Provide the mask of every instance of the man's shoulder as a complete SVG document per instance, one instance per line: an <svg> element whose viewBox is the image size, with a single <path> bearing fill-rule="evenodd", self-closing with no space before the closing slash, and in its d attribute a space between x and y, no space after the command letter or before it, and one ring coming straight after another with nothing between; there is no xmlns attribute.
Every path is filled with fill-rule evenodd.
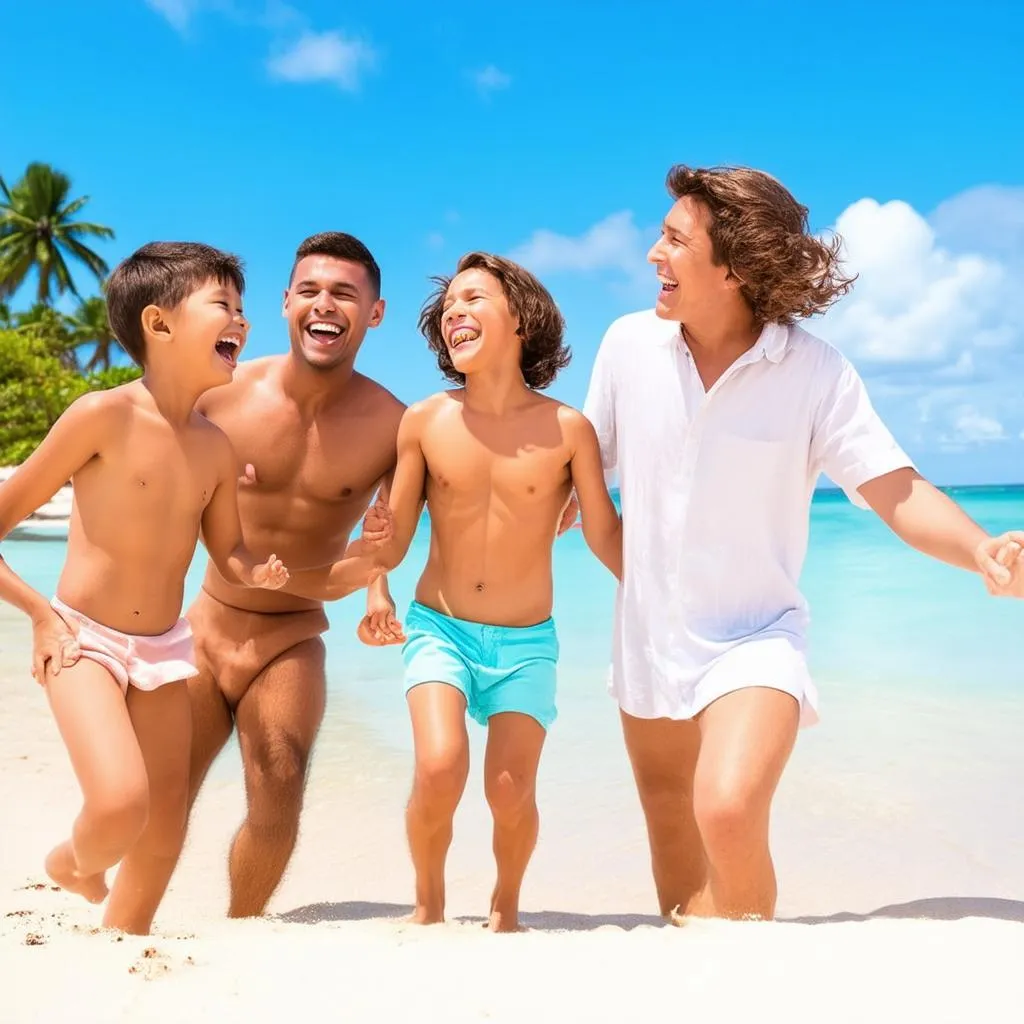
<svg viewBox="0 0 1024 1024"><path fill-rule="evenodd" d="M788 327L787 357L792 359L809 373L829 378L837 377L851 364L842 351L835 345L808 331L802 325L796 324Z"/></svg>
<svg viewBox="0 0 1024 1024"><path fill-rule="evenodd" d="M613 321L605 333L605 339L635 338L639 335L663 335L677 328L674 323L658 317L655 309L651 308L624 314Z"/></svg>
<svg viewBox="0 0 1024 1024"><path fill-rule="evenodd" d="M353 378L359 389L360 399L365 402L376 412L382 414L390 414L399 419L406 408L405 404L389 390L375 380L362 374L356 373Z"/></svg>

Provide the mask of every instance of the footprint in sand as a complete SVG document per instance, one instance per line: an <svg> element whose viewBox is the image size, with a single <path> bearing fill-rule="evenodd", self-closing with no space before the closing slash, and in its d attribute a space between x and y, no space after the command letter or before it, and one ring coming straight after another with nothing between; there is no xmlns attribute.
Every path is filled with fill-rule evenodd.
<svg viewBox="0 0 1024 1024"><path fill-rule="evenodd" d="M137 961L129 967L129 973L139 975L146 980L153 980L170 972L173 967L183 965L195 965L191 956L183 957L176 965L170 956L154 947L146 947Z"/></svg>

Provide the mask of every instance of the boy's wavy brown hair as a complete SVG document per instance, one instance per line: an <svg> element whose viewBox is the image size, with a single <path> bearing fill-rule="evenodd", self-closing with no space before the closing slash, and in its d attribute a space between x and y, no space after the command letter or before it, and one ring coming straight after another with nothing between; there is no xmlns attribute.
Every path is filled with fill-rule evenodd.
<svg viewBox="0 0 1024 1024"><path fill-rule="evenodd" d="M759 323L791 324L796 320L821 313L850 289L856 277L843 274L840 256L842 241L837 235L825 242L808 231L808 211L780 182L762 171L743 167L691 168L682 164L671 167L666 180L667 189L676 200L690 195L707 209L714 262L726 266L742 283L740 291Z"/></svg>
<svg viewBox="0 0 1024 1024"><path fill-rule="evenodd" d="M446 292L455 275L475 268L486 272L499 280L511 313L518 321L517 333L522 342L521 369L527 386L536 390L544 389L552 383L560 370L569 364L572 352L563 342L565 324L562 316L551 295L535 276L519 265L503 257L481 252L472 252L461 257L453 277L432 277L437 288L422 307L419 319L419 328L435 355L441 372L445 379L460 385L465 385L465 376L454 368L442 331L443 310Z"/></svg>

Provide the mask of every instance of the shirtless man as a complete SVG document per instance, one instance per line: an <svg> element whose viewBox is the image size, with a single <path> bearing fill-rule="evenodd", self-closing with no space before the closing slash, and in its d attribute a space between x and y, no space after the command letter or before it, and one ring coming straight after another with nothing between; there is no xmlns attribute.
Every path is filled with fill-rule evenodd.
<svg viewBox="0 0 1024 1024"><path fill-rule="evenodd" d="M327 565L345 554L350 534L395 462L396 436L404 406L386 390L354 370L354 362L367 330L381 324L385 309L378 266L364 244L346 234L325 231L300 244L282 307L290 338L290 353L239 365L233 383L208 395L198 408L230 437L245 469L239 482L239 511L247 544L267 544L293 567ZM310 754L325 708L325 647L320 635L329 627L322 601L339 599L367 581L341 578L334 572L294 573L286 587L265 600L227 581L210 562L201 592L186 614L193 627L199 675L189 683L193 722L190 798L193 802L211 764L237 726L247 795L247 815L229 850L230 917L260 915L280 882L295 845ZM384 577L368 588L366 616L358 629L363 642L381 644L403 640ZM139 894L140 903L158 900L173 871L176 857L154 873L152 889Z"/></svg>
<svg viewBox="0 0 1024 1024"><path fill-rule="evenodd" d="M616 576L621 566L621 523L605 485L596 433L580 412L539 394L568 362L561 315L545 288L525 270L499 257L474 252L461 259L454 279L446 280L421 315L420 326L437 358L443 376L463 387L435 395L411 407L403 417L398 438L398 462L390 498L394 537L379 553L388 569L403 560L426 500L432 529L429 559L409 611L405 685L414 734L415 772L406 825L416 876L416 923L443 922L445 902L444 870L454 815L468 777L467 713L489 729L484 770L486 796L493 815L497 880L490 907L490 927L498 932L517 929L520 886L538 834L535 780L546 731L555 719L555 677L558 643L553 619L552 548L571 489L575 486L586 542ZM275 539L273 547L287 557L293 553Z"/></svg>

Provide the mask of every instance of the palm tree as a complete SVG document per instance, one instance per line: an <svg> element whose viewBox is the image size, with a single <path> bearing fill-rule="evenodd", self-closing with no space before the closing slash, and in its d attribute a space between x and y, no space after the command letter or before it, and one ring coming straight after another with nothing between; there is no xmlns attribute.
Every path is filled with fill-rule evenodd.
<svg viewBox="0 0 1024 1024"><path fill-rule="evenodd" d="M69 317L54 308L38 301L30 309L14 314L15 331L34 337L45 344L48 353L59 359L66 368L78 371L79 367L75 349L77 345L75 334L75 325Z"/></svg>
<svg viewBox="0 0 1024 1024"><path fill-rule="evenodd" d="M72 219L90 201L87 195L68 201L71 183L67 176L46 164L36 162L29 165L23 177L10 188L0 175L0 297L10 296L18 289L33 268L38 276L37 301L49 304L53 288L59 294L69 291L79 295L64 256L72 257L83 263L99 280L106 276L109 268L102 258L82 243L81 238L114 238L114 233L109 227Z"/></svg>
<svg viewBox="0 0 1024 1024"><path fill-rule="evenodd" d="M117 342L109 324L106 300L103 296L93 296L82 301L69 323L76 346L94 345L95 347L84 369L85 374L110 369L112 350Z"/></svg>

